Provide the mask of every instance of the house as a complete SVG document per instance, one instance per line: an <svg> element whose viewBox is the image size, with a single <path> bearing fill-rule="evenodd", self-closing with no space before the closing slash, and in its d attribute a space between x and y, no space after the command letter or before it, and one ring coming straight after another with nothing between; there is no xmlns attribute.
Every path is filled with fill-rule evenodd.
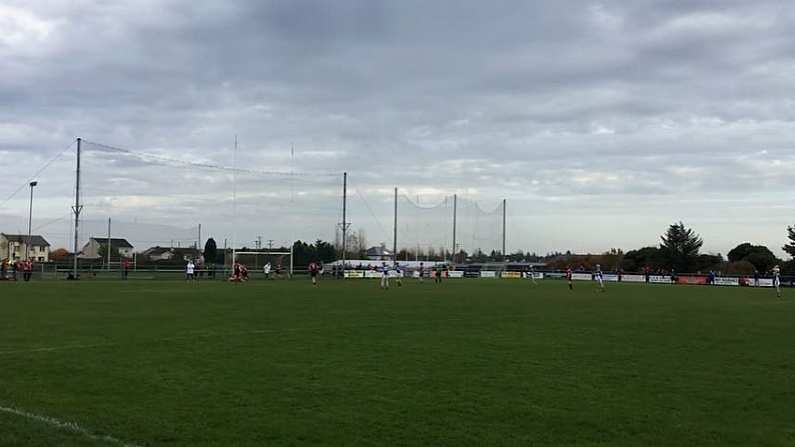
<svg viewBox="0 0 795 447"><path fill-rule="evenodd" d="M11 260L18 259L24 259L28 242L28 235L17 235L0 233L0 259L7 258ZM28 251L29 258L37 262L49 262L49 251L50 245L41 235L30 235L30 247Z"/></svg>
<svg viewBox="0 0 795 447"><path fill-rule="evenodd" d="M381 244L380 246L367 249L366 254L368 260L377 261L388 261L392 259L392 252L389 250L387 250L385 244Z"/></svg>
<svg viewBox="0 0 795 447"><path fill-rule="evenodd" d="M201 256L201 252L194 248L174 248L157 246L147 249L139 255L152 262L165 261L186 261L189 259L197 259Z"/></svg>
<svg viewBox="0 0 795 447"><path fill-rule="evenodd" d="M140 253L140 256L149 261L155 262L160 261L167 261L172 259L174 254L169 247L165 247L155 246L157 247L152 247Z"/></svg>
<svg viewBox="0 0 795 447"><path fill-rule="evenodd" d="M90 238L88 243L84 245L80 253L79 258L96 259L100 258L100 248L107 246L108 242L107 238L96 237L98 238ZM126 239L118 238L110 238L111 250L117 250L120 256L126 258L132 258L133 254L133 247Z"/></svg>

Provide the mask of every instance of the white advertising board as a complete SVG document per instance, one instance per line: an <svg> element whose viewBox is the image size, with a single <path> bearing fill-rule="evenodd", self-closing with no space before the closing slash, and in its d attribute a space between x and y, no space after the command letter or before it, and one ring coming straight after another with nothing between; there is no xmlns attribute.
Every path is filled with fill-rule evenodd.
<svg viewBox="0 0 795 447"><path fill-rule="evenodd" d="M645 276L643 275L631 274L624 274L626 275L622 275L621 280L623 282L645 282Z"/></svg>
<svg viewBox="0 0 795 447"><path fill-rule="evenodd" d="M483 278L496 278L496 272L492 271L481 271L480 273L480 277Z"/></svg>
<svg viewBox="0 0 795 447"><path fill-rule="evenodd" d="M662 284L671 284L672 282L670 276L660 275L651 275L649 278L649 282L653 283Z"/></svg>
<svg viewBox="0 0 795 447"><path fill-rule="evenodd" d="M771 278L760 278L759 281L759 286L762 287L773 287L773 279Z"/></svg>
<svg viewBox="0 0 795 447"><path fill-rule="evenodd" d="M714 281L715 286L716 285L727 286L739 286L739 278L733 277L716 277Z"/></svg>

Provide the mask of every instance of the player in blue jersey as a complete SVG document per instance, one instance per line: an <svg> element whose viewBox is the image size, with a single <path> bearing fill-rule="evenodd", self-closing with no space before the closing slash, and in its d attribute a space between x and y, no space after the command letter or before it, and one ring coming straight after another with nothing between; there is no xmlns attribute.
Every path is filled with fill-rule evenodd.
<svg viewBox="0 0 795 447"><path fill-rule="evenodd" d="M601 292L605 292L605 287L604 282L603 275L600 264L597 264L595 270L594 275L594 279L596 279L599 283L599 287Z"/></svg>
<svg viewBox="0 0 795 447"><path fill-rule="evenodd" d="M380 288L385 290L390 288L389 287L389 268L388 268L386 263L384 262L380 268L381 276L380 284Z"/></svg>

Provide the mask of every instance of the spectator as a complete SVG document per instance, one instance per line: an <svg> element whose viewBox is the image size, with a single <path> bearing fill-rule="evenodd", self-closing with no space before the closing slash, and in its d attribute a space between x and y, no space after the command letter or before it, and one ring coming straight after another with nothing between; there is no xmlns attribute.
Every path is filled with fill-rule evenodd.
<svg viewBox="0 0 795 447"><path fill-rule="evenodd" d="M23 265L23 274L24 280L25 282L29 282L32 276L33 262L29 259L22 263Z"/></svg>

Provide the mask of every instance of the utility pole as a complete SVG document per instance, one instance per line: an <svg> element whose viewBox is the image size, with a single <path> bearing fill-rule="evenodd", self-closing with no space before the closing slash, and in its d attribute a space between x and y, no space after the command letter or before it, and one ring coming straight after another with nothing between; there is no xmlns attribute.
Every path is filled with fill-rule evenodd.
<svg viewBox="0 0 795 447"><path fill-rule="evenodd" d="M202 230L202 226L200 222L198 225L198 237L196 249L200 251L202 250L202 246L201 241L202 243L202 235L201 237Z"/></svg>
<svg viewBox="0 0 795 447"><path fill-rule="evenodd" d="M397 264L397 226L398 218L397 214L398 210L398 189L396 186L394 189L394 212L393 235L393 264Z"/></svg>
<svg viewBox="0 0 795 447"><path fill-rule="evenodd" d="M80 205L80 171L81 147L82 139L77 137L76 162L75 205L73 206L74 218L74 241L73 264L73 276L76 281L78 278L78 266L79 234L79 217L82 210L82 205Z"/></svg>
<svg viewBox="0 0 795 447"><path fill-rule="evenodd" d="M453 228L452 232L453 240L452 248L453 246L452 255L452 263L455 264L456 250L457 245L456 242L456 238L457 216L457 194L454 194L453 199Z"/></svg>
<svg viewBox="0 0 795 447"><path fill-rule="evenodd" d="M347 241L347 230L350 224L347 221L347 172L343 172L343 191L342 214L342 221L341 225L342 233L342 249L341 253L343 277L344 279L344 274L346 261Z"/></svg>
<svg viewBox="0 0 795 447"><path fill-rule="evenodd" d="M111 219L109 216L108 220L107 241L107 261L106 270L110 271L111 255L112 248L111 233Z"/></svg>

